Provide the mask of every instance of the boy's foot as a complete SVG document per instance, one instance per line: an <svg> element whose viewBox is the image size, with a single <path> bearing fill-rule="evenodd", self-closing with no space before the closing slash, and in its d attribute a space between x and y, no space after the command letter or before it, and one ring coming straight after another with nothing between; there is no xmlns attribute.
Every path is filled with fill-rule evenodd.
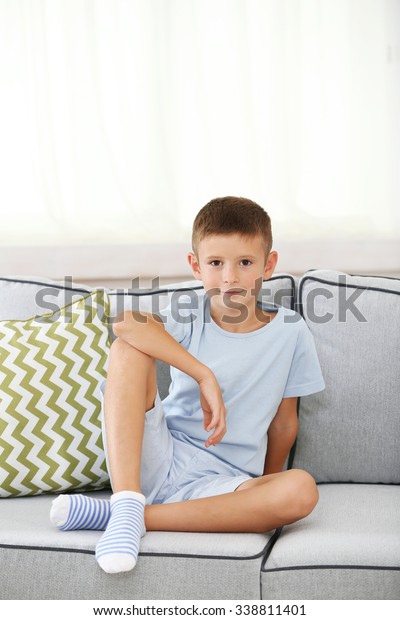
<svg viewBox="0 0 400 620"><path fill-rule="evenodd" d="M106 530L96 547L96 559L103 570L108 573L124 572L133 569L137 561L141 537L146 533L144 522L145 497L139 493L131 491L123 491L115 494L111 497L111 516Z"/></svg>
<svg viewBox="0 0 400 620"><path fill-rule="evenodd" d="M50 513L50 520L55 526L64 531L82 529L101 530L105 530L111 514L110 505L110 500L94 498L84 495L61 495L52 501L52 507Z"/></svg>

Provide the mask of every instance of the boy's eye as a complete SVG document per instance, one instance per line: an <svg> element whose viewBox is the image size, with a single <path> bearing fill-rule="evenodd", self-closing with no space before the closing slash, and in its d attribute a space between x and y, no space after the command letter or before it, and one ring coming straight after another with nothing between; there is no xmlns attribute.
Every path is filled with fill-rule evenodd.
<svg viewBox="0 0 400 620"><path fill-rule="evenodd" d="M240 262L241 265L246 267L251 265L252 263L253 262L249 259L242 259ZM222 261L216 259L209 262L210 265L216 267L221 266L222 262Z"/></svg>

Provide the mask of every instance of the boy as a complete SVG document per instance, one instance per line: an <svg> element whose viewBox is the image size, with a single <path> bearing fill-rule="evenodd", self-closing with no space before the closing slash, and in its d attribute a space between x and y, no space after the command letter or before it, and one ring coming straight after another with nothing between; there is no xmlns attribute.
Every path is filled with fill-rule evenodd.
<svg viewBox="0 0 400 620"><path fill-rule="evenodd" d="M136 563L141 536L148 530L224 532L265 532L296 521L310 514L319 499L314 479L302 470L281 471L297 433L296 398L325 389L312 337L304 321L293 311L281 307L263 308L257 301L262 282L273 275L278 255L273 251L270 218L258 204L243 198L226 197L210 201L196 216L192 236L193 249L188 258L194 277L203 282L205 294L199 297L190 321L174 320L174 308L167 309L165 325L158 317L128 311L114 325L116 339L111 348L104 407L105 413L104 436L113 491L110 502L79 495L61 496L54 502L51 519L60 529L107 528L96 548L96 558L103 570L110 573L131 570ZM161 403L156 386L156 358L171 365L172 382L168 397Z"/></svg>

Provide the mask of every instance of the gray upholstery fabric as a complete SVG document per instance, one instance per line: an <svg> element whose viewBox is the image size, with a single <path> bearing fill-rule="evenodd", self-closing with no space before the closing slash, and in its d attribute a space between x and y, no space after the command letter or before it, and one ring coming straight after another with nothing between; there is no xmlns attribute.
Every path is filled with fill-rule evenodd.
<svg viewBox="0 0 400 620"><path fill-rule="evenodd" d="M284 527L263 568L262 575L263 598L369 599L400 598L400 487L395 485L327 484L321 484L319 488L320 497L319 502L311 515L295 524Z"/></svg>
<svg viewBox="0 0 400 620"><path fill-rule="evenodd" d="M313 271L303 277L299 285L300 307L314 338L327 388L323 392L301 399L299 414L299 429L293 466L307 470L319 481L378 483L400 483L400 459L399 454L400 418L399 411L400 389L399 375L400 365L400 281L395 279L353 276L327 271Z"/></svg>
<svg viewBox="0 0 400 620"><path fill-rule="evenodd" d="M265 600L294 600L298 601L313 600L389 600L398 599L400 595L400 571L392 569L388 570L333 567L313 569L304 569L286 570L267 573L262 573L261 582L261 597Z"/></svg>
<svg viewBox="0 0 400 620"><path fill-rule="evenodd" d="M138 565L128 574L110 576L102 572L94 558L95 545L102 533L91 531L60 532L48 522L52 496L36 496L1 500L0 505L0 590L2 599L183 599L213 599L260 598L259 574L266 547L272 534L209 534L178 532L148 532L142 540ZM106 492L99 492L90 494L97 497L108 497Z"/></svg>
<svg viewBox="0 0 400 620"><path fill-rule="evenodd" d="M0 277L0 320L23 320L36 315L42 315L51 312L53 312L90 292L94 289L85 285L71 284L68 280L60 282L55 281L44 278L31 278L15 276L8 276L6 277Z"/></svg>
<svg viewBox="0 0 400 620"><path fill-rule="evenodd" d="M132 572L115 575L107 575L98 566L93 555L69 552L57 552L20 549L0 549L0 590L2 600L75 600L125 600L133 602L137 600L224 600L260 599L260 568L262 558L236 560L202 557L174 557L153 555L140 557L138 564Z"/></svg>
<svg viewBox="0 0 400 620"><path fill-rule="evenodd" d="M157 359L157 384L159 392L161 399L165 398L168 394L169 386L171 382L170 367L165 363L161 362Z"/></svg>

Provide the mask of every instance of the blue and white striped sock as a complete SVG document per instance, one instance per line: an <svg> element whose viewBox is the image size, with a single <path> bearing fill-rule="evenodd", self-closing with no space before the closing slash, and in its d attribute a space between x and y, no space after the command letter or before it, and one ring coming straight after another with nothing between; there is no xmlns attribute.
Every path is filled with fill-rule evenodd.
<svg viewBox="0 0 400 620"><path fill-rule="evenodd" d="M96 559L103 570L108 573L116 573L128 571L134 568L138 556L141 537L146 533L144 522L145 497L139 493L131 491L124 491L114 494L111 498L111 517L106 530L96 546Z"/></svg>
<svg viewBox="0 0 400 620"><path fill-rule="evenodd" d="M106 499L93 498L85 495L61 495L53 500L50 515L50 519L53 524L61 530L65 531L82 529L101 530L105 530L111 514L110 504L110 500Z"/></svg>

